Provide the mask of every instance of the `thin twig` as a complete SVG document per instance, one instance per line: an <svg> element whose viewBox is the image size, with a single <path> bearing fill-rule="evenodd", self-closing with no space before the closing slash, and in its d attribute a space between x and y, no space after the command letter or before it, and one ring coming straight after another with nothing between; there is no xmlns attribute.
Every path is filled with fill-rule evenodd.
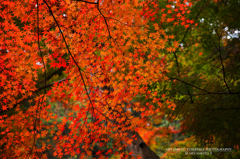
<svg viewBox="0 0 240 159"><path fill-rule="evenodd" d="M240 108L217 108L215 109L209 109L205 110L208 111L212 110L210 111L217 110L224 110L222 111L227 110L236 110L234 111L239 110L240 110Z"/></svg>
<svg viewBox="0 0 240 159"><path fill-rule="evenodd" d="M108 24L106 18L103 14L100 9L100 5L99 1L101 0L98 0L97 3L97 8L99 12L103 17L106 25L107 27L108 32L110 41L111 43L111 37L112 39L110 32Z"/></svg>
<svg viewBox="0 0 240 159"><path fill-rule="evenodd" d="M95 2L91 2L83 0L75 0L75 1L87 3L92 4L98 4Z"/></svg>
<svg viewBox="0 0 240 159"><path fill-rule="evenodd" d="M171 80L176 80L181 82L187 85L189 85L202 91L207 92L204 94L193 94L193 96L200 95L215 94L232 94L230 95L236 94L240 94L240 93L236 92L237 93L227 93L221 92L223 93L219 92L210 92L201 88L186 82L176 78L168 78Z"/></svg>
<svg viewBox="0 0 240 159"><path fill-rule="evenodd" d="M191 86L198 89L208 93L210 94L212 93L208 91L198 87L186 82L176 78L170 78L168 79L175 80L179 81L183 83Z"/></svg>
<svg viewBox="0 0 240 159"><path fill-rule="evenodd" d="M176 115L172 121L168 124L168 127L171 125L176 118L180 112L182 108L190 98L189 98L185 101L184 102L178 111Z"/></svg>
<svg viewBox="0 0 240 159"><path fill-rule="evenodd" d="M221 37L218 33L217 31L215 32L217 33L219 40L218 49L220 57L222 67L223 75L223 79L225 84L227 88L229 93L231 93L231 92L227 83L226 80L225 70L222 57L222 53L220 47L220 43Z"/></svg>
<svg viewBox="0 0 240 159"><path fill-rule="evenodd" d="M61 67L61 68L55 71L47 77L46 76L45 80L38 82L41 83L42 83L51 79L54 75L59 74L61 74L64 70L65 72L65 68L63 67ZM68 64L67 63L67 65L68 65Z"/></svg>

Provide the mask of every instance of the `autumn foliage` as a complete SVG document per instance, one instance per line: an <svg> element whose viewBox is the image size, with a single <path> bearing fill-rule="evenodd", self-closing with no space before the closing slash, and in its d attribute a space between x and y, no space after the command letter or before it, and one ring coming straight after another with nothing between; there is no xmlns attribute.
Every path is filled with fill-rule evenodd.
<svg viewBox="0 0 240 159"><path fill-rule="evenodd" d="M195 25L193 20L185 18L184 15L190 13L189 9L190 3L170 2L166 10L159 8L156 2L152 1L107 0L101 1L65 0L58 1L52 0L22 0L16 1L0 0L0 83L0 99L1 111L0 120L1 136L0 140L1 152L1 158L48 158L43 152L48 149L52 149L54 156L61 157L65 155L73 156L77 154L82 158L92 155L93 145L104 147L110 138L114 141L113 148L109 149L106 154L112 153L125 157L134 153L125 151L127 146L132 144L134 140L138 140L137 136L130 133L140 131L150 122L149 117L161 118L161 113L168 109L175 109L175 104L169 101L162 103L157 91L149 91L148 86L153 83L167 80L165 57L161 52L166 49L168 53L174 52L179 45L173 35L169 35L160 27L164 23L170 23L174 25L183 25L186 29L191 25ZM45 125L43 121L57 120L58 116L52 113L50 102L54 103L58 101L62 102L64 107L69 113L59 122L54 121L52 125ZM43 141L43 139L50 134L54 135L55 146ZM140 95L152 100L146 104L135 100ZM71 123L69 127L70 131L69 135L62 135L67 122ZM154 21L157 17L158 21L150 26L154 28L154 32L149 33L149 22ZM105 158L103 153L100 149L96 154L101 158ZM132 114L131 110L141 114L138 118ZM62 79L58 78L57 74L63 74ZM161 17L157 15L159 11L163 13ZM162 130L166 133L172 130ZM53 130L56 125L58 130ZM174 9L171 5L175 5Z"/></svg>

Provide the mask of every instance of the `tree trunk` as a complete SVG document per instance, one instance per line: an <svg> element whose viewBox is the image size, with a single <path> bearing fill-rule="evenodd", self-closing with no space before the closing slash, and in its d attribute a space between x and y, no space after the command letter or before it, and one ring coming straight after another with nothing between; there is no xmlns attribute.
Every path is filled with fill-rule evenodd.
<svg viewBox="0 0 240 159"><path fill-rule="evenodd" d="M130 152L132 151L133 152L132 157L137 158L137 156L142 157L142 159L159 159L161 158L157 156L146 144L141 137L137 132L132 132L128 131L128 137L131 138L135 135L137 140L134 140L131 144L126 147L127 151Z"/></svg>

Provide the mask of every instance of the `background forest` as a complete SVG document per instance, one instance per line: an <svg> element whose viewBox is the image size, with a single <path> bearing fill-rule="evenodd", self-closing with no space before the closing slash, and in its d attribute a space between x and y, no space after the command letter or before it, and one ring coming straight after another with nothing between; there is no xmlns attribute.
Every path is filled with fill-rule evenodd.
<svg viewBox="0 0 240 159"><path fill-rule="evenodd" d="M189 158L200 159L231 158L236 159L240 158L239 146L240 142L240 19L240 0L188 0L114 1L85 1L81 0L56 2L52 1L33 1L30 8L30 2L18 2L0 0L0 36L0 50L1 54L0 77L0 107L0 132L1 158L45 158L56 159L61 157L65 159L86 158L107 158L114 159L135 157L139 155L144 159L149 158L182 159ZM231 148L231 151L211 151L211 155L187 155L185 151L168 151L169 148ZM21 13L15 13L13 5L20 7L27 8ZM138 146L127 146L134 143L134 137ZM76 7L85 9L72 9ZM36 55L36 48L39 49Z"/></svg>

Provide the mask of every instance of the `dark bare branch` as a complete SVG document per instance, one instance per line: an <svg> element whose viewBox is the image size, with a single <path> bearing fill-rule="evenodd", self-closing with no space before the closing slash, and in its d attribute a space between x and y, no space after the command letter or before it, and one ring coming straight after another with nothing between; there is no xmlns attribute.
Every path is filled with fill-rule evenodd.
<svg viewBox="0 0 240 159"><path fill-rule="evenodd" d="M91 2L83 0L76 0L74 1L81 2L82 2L90 4L98 4L95 2Z"/></svg>
<svg viewBox="0 0 240 159"><path fill-rule="evenodd" d="M111 36L109 28L106 17L104 16L100 9L100 5L99 0L97 2L97 8L100 14L103 16L105 23L106 24L109 36L110 40L111 38Z"/></svg>
<svg viewBox="0 0 240 159"><path fill-rule="evenodd" d="M38 88L37 91L33 92L35 93L40 91L46 88L48 88L52 86L56 83L60 83L66 80L66 78L64 78L58 81L54 82L51 83Z"/></svg>
<svg viewBox="0 0 240 159"><path fill-rule="evenodd" d="M179 109L173 120L169 123L168 128L170 126L177 117L183 107L189 99L189 98L186 100L185 100L181 107Z"/></svg>
<svg viewBox="0 0 240 159"><path fill-rule="evenodd" d="M222 54L220 46L221 34L220 36L216 30L216 34L217 33L219 39L218 48L219 55L220 57L221 63L223 74L223 79L225 84L227 88L229 93L231 93L231 92L228 85L226 81L225 68L223 63Z"/></svg>
<svg viewBox="0 0 240 159"><path fill-rule="evenodd" d="M47 78L43 80L38 83L42 83L46 81L46 82L51 79L54 75L58 74L59 76L64 70L65 72L65 68L61 67L60 69L56 70L51 74L47 77L45 77Z"/></svg>
<svg viewBox="0 0 240 159"><path fill-rule="evenodd" d="M207 95L212 94L232 94L232 95L236 94L240 94L240 93L236 92L237 93L227 93L221 92L223 93L219 92L210 92L201 88L194 85L186 82L182 80L175 78L168 78L171 80L176 80L181 82L187 85L189 85L202 91L207 92L204 94L193 94L194 96L199 95L205 95L209 94Z"/></svg>

